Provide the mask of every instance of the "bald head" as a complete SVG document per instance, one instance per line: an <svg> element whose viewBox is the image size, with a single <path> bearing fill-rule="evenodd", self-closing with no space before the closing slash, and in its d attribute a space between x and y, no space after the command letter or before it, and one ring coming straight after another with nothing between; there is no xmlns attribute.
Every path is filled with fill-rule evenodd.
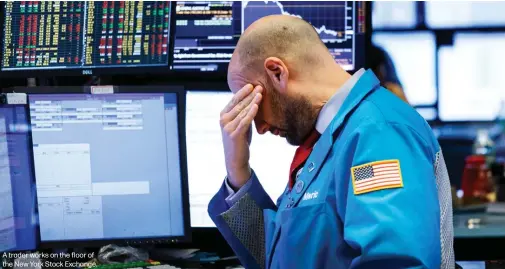
<svg viewBox="0 0 505 269"><path fill-rule="evenodd" d="M249 71L258 71L262 69L265 59L269 57L277 57L289 65L296 66L309 70L317 64L322 64L325 56L330 56L326 47L319 37L313 26L301 19L293 16L285 15L272 15L260 19L251 24L242 35L237 45L229 67L237 70L238 64L240 69L245 69ZM321 52L327 52L325 55Z"/></svg>
<svg viewBox="0 0 505 269"><path fill-rule="evenodd" d="M268 131L285 136L287 141L294 145L299 145L303 140L313 129L320 109L349 76L335 61L313 26L299 18L285 15L276 15L261 18L250 25L242 35L236 47L229 65L227 80L231 91L235 93L247 84L251 84L263 88L261 102L254 120L258 133L264 133Z"/></svg>

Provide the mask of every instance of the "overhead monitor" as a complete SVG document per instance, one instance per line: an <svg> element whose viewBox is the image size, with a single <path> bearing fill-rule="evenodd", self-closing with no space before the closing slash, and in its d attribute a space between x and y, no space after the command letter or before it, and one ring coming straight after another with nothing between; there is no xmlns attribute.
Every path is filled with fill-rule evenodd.
<svg viewBox="0 0 505 269"><path fill-rule="evenodd" d="M27 72L34 76L38 74L47 74L52 76L60 74L84 75L113 74L125 72L137 72L168 71L171 59L171 1L2 1L4 13L2 17L3 23L1 71L4 76L15 74L26 76Z"/></svg>
<svg viewBox="0 0 505 269"><path fill-rule="evenodd" d="M498 117L501 106L505 106L505 86L502 79L505 74L503 67L505 60L505 35L501 33L460 33L455 35L453 45L441 47L439 51L439 111L440 119L444 121L492 121Z"/></svg>
<svg viewBox="0 0 505 269"><path fill-rule="evenodd" d="M29 94L29 100L40 227L41 245L88 245L116 241L129 243L148 242L169 242L188 239L189 213L186 206L187 196L185 169L183 123L184 93L175 91L167 93L151 93L83 94ZM138 88L139 93L146 90Z"/></svg>
<svg viewBox="0 0 505 269"><path fill-rule="evenodd" d="M372 34L372 42L376 45L381 47L388 53L392 60L406 96L409 102L413 105L431 105L435 104L437 99L435 62L436 50L436 42L434 34L430 32L377 32Z"/></svg>
<svg viewBox="0 0 505 269"><path fill-rule="evenodd" d="M0 252L23 251L36 250L38 242L38 225L36 213L36 199L35 182L33 177L30 133L29 130L29 121L27 107L23 105L1 105L0 108Z"/></svg>
<svg viewBox="0 0 505 269"><path fill-rule="evenodd" d="M505 26L505 16L502 15L505 13L505 1L425 1L425 16L427 26L431 28L463 28L474 27Z"/></svg>
<svg viewBox="0 0 505 269"><path fill-rule="evenodd" d="M211 199L217 192L223 183L226 172L221 132L219 122L220 112L233 96L231 92L203 91L188 91L187 98L186 130L188 168L188 176L190 199L191 227L216 227L207 212L208 205ZM289 170L296 148L288 144L285 139L269 134L260 135L254 130L250 151L250 165L257 175L262 185L273 201L277 200L287 186L289 174Z"/></svg>
<svg viewBox="0 0 505 269"><path fill-rule="evenodd" d="M413 1L376 1L372 3L372 24L374 29L397 28L412 28L416 27L417 23L417 14L416 10L417 2Z"/></svg>
<svg viewBox="0 0 505 269"><path fill-rule="evenodd" d="M226 72L229 61L240 36L249 25L258 19L268 15L282 14L300 17L312 24L337 62L347 70L356 70L364 66L364 58L366 38L366 12L365 3L360 1L345 1L339 2L329 1L178 1L175 14L176 25L174 47L174 55L173 68L177 70Z"/></svg>

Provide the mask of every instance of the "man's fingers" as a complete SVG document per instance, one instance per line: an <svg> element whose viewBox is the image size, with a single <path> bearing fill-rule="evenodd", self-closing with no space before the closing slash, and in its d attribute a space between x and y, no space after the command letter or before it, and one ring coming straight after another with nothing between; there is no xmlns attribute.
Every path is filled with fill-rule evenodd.
<svg viewBox="0 0 505 269"><path fill-rule="evenodd" d="M252 123L251 123L247 131L247 139L249 146L251 145L252 141L252 134L253 136L252 129ZM258 108L259 110L259 107Z"/></svg>
<svg viewBox="0 0 505 269"><path fill-rule="evenodd" d="M252 102L256 95L259 91L260 90L256 89L255 90L237 104L229 112L223 115L224 120L230 121L234 119L241 113L245 110L247 110Z"/></svg>
<svg viewBox="0 0 505 269"><path fill-rule="evenodd" d="M231 120L225 120L226 124L225 122L224 130L229 133L233 133L240 123L241 120L246 116L248 111L249 111L251 106L254 103L250 103L250 104L233 118L230 117ZM231 112L224 116L226 119L227 117Z"/></svg>
<svg viewBox="0 0 505 269"><path fill-rule="evenodd" d="M220 115L220 123L221 127L224 127L230 123L236 118L242 115L239 114L248 110L250 104L254 97L254 96L253 92L251 94L237 104L229 112Z"/></svg>
<svg viewBox="0 0 505 269"><path fill-rule="evenodd" d="M232 134L231 136L234 137L241 135L249 131L250 127L251 129L252 122L258 111L258 105L255 103L253 103L247 113L245 117L242 118L237 128Z"/></svg>
<svg viewBox="0 0 505 269"><path fill-rule="evenodd" d="M256 94L255 98L251 103L246 110L242 111L230 124L231 136L234 137L245 134L251 127L254 119L258 111L259 107L259 103L261 102L262 96L261 94Z"/></svg>
<svg viewBox="0 0 505 269"><path fill-rule="evenodd" d="M252 97L254 97L252 100L245 109L242 110L224 126L225 130L229 133L233 133L235 130L239 125L243 118L245 118L251 109L254 104L258 106L259 103L262 97L262 95L258 93L257 93ZM226 116L230 114L231 112L226 115Z"/></svg>
<svg viewBox="0 0 505 269"><path fill-rule="evenodd" d="M241 101L253 91L253 85L249 84L247 84L235 94L228 104L225 107L222 111L221 114L222 115L229 112L232 109Z"/></svg>
<svg viewBox="0 0 505 269"><path fill-rule="evenodd" d="M254 88L254 89L251 93L236 104L232 109L225 113L221 113L220 122L221 126L223 127L240 115L241 112L250 108L250 104L254 101L254 99L257 94L262 92L262 90L261 86L258 86ZM233 98L230 103L230 104L233 103ZM246 115L244 114L243 113L242 117ZM229 109L226 108L224 111ZM244 112L247 113L247 111Z"/></svg>

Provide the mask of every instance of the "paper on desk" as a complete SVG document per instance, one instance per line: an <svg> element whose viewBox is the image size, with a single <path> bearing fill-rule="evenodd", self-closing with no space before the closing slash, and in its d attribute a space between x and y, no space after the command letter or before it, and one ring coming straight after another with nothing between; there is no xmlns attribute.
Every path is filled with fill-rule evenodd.
<svg viewBox="0 0 505 269"><path fill-rule="evenodd" d="M492 203L488 204L486 212L492 214L505 214L505 203L501 202L499 203Z"/></svg>

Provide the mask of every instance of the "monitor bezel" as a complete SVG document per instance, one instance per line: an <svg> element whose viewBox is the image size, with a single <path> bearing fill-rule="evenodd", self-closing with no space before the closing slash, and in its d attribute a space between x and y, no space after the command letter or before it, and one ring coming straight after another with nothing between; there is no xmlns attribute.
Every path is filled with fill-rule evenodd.
<svg viewBox="0 0 505 269"><path fill-rule="evenodd" d="M27 70L27 69L14 70L8 71L4 70L0 64L0 78L4 77L15 78L42 77L40 78L50 77L73 76L85 77L88 76L106 76L129 75L149 75L153 74L160 75L166 75L172 73L173 52L175 31L175 13L176 1L169 1L171 13L170 14L169 36L168 41L168 61L167 65L153 66L146 67L142 66L116 67L109 67L105 68L101 67L89 68L70 68L44 69L40 70L34 69ZM5 35L4 27L5 21L5 2L0 3L0 29L2 32L0 42L0 54L3 55ZM0 56L0 60L4 59Z"/></svg>
<svg viewBox="0 0 505 269"><path fill-rule="evenodd" d="M353 74L362 68L368 68L369 66L368 60L369 62L368 56L371 50L372 44L371 40L372 30L372 16L371 12L372 5L370 1L359 1L364 4L365 12L365 32L362 39L363 43L362 57L360 57L361 61L355 67L353 70L347 70L348 73ZM228 64L225 64L225 68L223 70L215 71L206 71L184 70L180 70L172 69L174 75L176 75L178 80L182 81L189 80L194 80L196 76L201 80L206 80L216 82L222 81L226 81L227 75L227 70ZM174 46L176 30L174 25L174 33L172 45L172 54ZM176 15L174 15L174 24L175 25L176 19Z"/></svg>
<svg viewBox="0 0 505 269"><path fill-rule="evenodd" d="M170 236L154 238L143 238L99 239L85 240L43 241L40 237L40 230L39 233L39 248L43 249L47 248L90 247L98 247L109 244L127 245L164 244L170 244L187 243L191 241L190 217L189 203L188 180L186 149L185 124L186 106L186 94L182 86L161 86L114 86L114 94L130 93L132 94L153 93L168 94L172 93L176 94L178 127L179 151L179 156L181 179L182 202L183 216L183 235L177 236ZM72 86L70 87L44 87L22 88L14 88L16 92L28 93L28 103L30 96L52 94L62 94L91 95L91 87L86 87ZM27 106L29 113L29 102ZM33 140L31 146L33 151Z"/></svg>

